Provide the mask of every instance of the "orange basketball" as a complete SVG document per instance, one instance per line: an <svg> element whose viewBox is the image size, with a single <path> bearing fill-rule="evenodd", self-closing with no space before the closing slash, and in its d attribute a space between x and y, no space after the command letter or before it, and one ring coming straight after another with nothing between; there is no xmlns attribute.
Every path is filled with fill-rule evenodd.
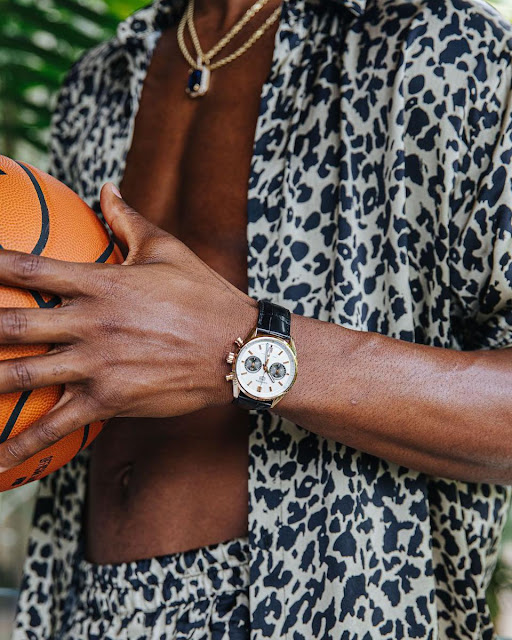
<svg viewBox="0 0 512 640"><path fill-rule="evenodd" d="M121 253L111 240L104 226L93 211L71 190L53 177L27 164L0 155L0 249L16 250L68 261L119 263L123 260ZM80 428L13 469L0 474L0 491L4 491L44 477L65 464L80 451L91 443L101 430L103 423L97 422ZM63 386L54 386L18 393L0 394L0 443L16 435L46 413L57 403L63 392ZM0 285L0 307L52 308L59 306L61 299L36 292ZM51 345L0 345L0 360L43 354L50 350Z"/></svg>

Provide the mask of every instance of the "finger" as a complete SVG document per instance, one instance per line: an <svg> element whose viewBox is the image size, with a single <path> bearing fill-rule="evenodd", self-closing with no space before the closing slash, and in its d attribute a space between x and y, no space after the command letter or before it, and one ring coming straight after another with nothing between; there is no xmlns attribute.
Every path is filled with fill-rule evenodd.
<svg viewBox="0 0 512 640"><path fill-rule="evenodd" d="M0 473L5 471L24 462L37 453L48 447L82 426L96 421L96 416L91 416L87 406L82 399L61 399L53 409L24 431L0 444Z"/></svg>
<svg viewBox="0 0 512 640"><path fill-rule="evenodd" d="M0 308L0 344L21 344L72 343L78 338L84 323L83 317L79 317L70 307L55 309Z"/></svg>
<svg viewBox="0 0 512 640"><path fill-rule="evenodd" d="M106 222L113 231L116 241L120 246L124 245L123 255L127 258L129 254L138 251L141 245L151 237L162 237L170 235L150 222L141 215L135 211L124 201L115 185L111 183L106 183L102 188L100 196L101 209Z"/></svg>
<svg viewBox="0 0 512 640"><path fill-rule="evenodd" d="M88 263L79 263L63 261L21 252L8 250L0 250L0 283L8 285L71 297L86 295L90 292L98 272L98 270L107 268L111 265Z"/></svg>
<svg viewBox="0 0 512 640"><path fill-rule="evenodd" d="M41 355L17 358L0 362L0 393L9 393L32 390L38 388L81 381L86 377L79 362L78 356L71 351L64 351Z"/></svg>

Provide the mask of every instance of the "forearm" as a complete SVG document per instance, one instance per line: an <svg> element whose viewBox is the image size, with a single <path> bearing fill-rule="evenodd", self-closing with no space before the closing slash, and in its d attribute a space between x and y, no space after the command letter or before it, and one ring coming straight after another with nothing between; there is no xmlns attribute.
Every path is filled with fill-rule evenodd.
<svg viewBox="0 0 512 640"><path fill-rule="evenodd" d="M298 377L293 387L272 411L315 433L388 460L429 474L468 481L512 484L512 412L510 400L512 385L512 351L504 350L465 352L413 344L374 333L353 331L334 324L293 314L292 333L296 344L299 363Z"/></svg>

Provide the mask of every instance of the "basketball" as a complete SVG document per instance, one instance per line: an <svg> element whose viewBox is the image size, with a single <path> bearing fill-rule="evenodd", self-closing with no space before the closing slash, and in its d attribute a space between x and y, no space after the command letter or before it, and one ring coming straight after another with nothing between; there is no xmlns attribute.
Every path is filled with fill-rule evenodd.
<svg viewBox="0 0 512 640"><path fill-rule="evenodd" d="M90 262L119 263L123 261L121 253L96 215L73 191L51 176L28 164L0 156L0 249L15 250L73 262ZM0 491L5 491L44 477L62 466L91 443L101 430L103 423L85 425L16 467L0 474ZM63 392L63 386L54 386L16 393L0 394L0 444L24 430L49 411L59 400ZM0 285L0 308L15 307L50 308L59 307L60 299L40 292L8 287ZM51 345L0 345L0 360L43 354L51 350Z"/></svg>

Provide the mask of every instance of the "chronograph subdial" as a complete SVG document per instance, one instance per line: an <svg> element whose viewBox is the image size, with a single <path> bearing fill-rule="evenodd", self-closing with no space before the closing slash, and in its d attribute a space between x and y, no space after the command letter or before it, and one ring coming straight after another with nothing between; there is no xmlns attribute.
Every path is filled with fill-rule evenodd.
<svg viewBox="0 0 512 640"><path fill-rule="evenodd" d="M286 368L284 364L278 362L274 362L268 369L269 374L273 380L280 380L284 378L286 374Z"/></svg>
<svg viewBox="0 0 512 640"><path fill-rule="evenodd" d="M257 372L261 369L262 365L262 363L261 359L256 356L250 355L245 361L245 367L248 372Z"/></svg>

